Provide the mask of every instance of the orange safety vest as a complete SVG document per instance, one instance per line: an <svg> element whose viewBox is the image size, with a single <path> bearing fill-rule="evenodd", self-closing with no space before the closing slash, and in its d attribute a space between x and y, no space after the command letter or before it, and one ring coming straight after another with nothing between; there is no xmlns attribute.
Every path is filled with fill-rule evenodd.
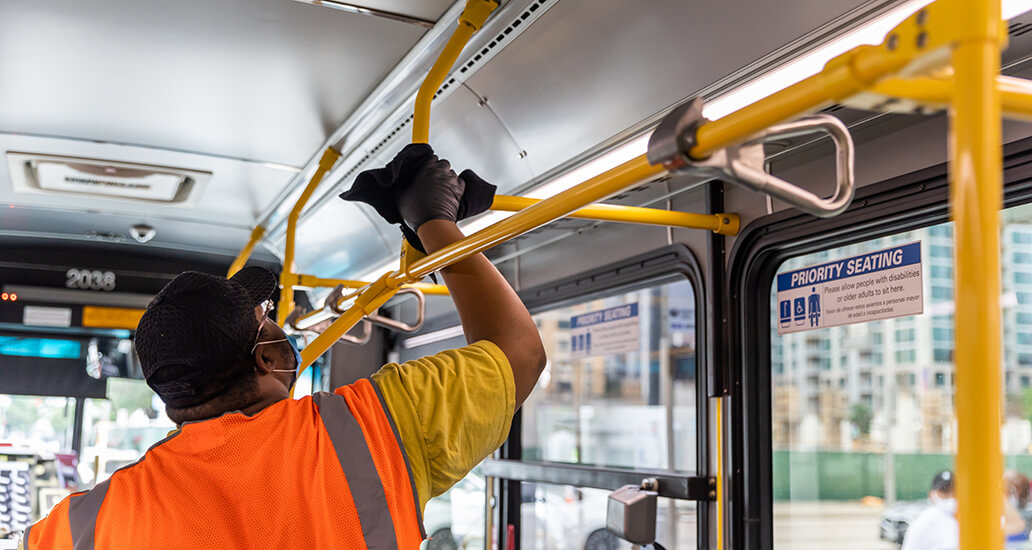
<svg viewBox="0 0 1032 550"><path fill-rule="evenodd" d="M199 422L185 424L180 431L152 447L139 461L118 471L91 490L70 495L24 534L25 549L77 550L158 548L167 549L217 548L222 549L290 548L383 550L416 548L425 537L407 457L392 419L375 383L364 379L352 385L297 400L281 400L250 417L238 412Z"/></svg>

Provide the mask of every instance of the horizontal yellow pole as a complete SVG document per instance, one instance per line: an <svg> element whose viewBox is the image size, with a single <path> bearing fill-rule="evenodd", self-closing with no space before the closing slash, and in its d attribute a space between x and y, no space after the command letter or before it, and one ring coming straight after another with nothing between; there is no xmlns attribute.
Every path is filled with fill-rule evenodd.
<svg viewBox="0 0 1032 550"><path fill-rule="evenodd" d="M659 176L667 172L663 167L650 165L645 155L641 155L615 168L588 180L550 198L539 202L503 220L412 263L406 272L396 272L390 276L397 284L418 281L432 273L559 218L563 217L585 206L603 199L633 185Z"/></svg>
<svg viewBox="0 0 1032 550"><path fill-rule="evenodd" d="M231 277L243 268L251 255L254 248L264 235L265 231L265 226L258 225L253 229L248 242L233 261L227 273L227 277Z"/></svg>
<svg viewBox="0 0 1032 550"><path fill-rule="evenodd" d="M955 94L955 84L953 78L945 79L926 77L918 78L889 78L877 84L871 91L881 95L920 102L944 108L949 105ZM1003 115L1010 118L1032 122L1032 81L1000 75L996 79L996 87L1002 102Z"/></svg>
<svg viewBox="0 0 1032 550"><path fill-rule="evenodd" d="M711 214L702 214L688 213L658 209L618 205L597 204L581 208L565 216L573 218L632 223L707 230L722 234L731 235L737 234L740 222L738 215L729 213ZM516 212L537 204L541 199L516 196L495 195L491 210Z"/></svg>
<svg viewBox="0 0 1032 550"><path fill-rule="evenodd" d="M498 7L498 3L491 0L467 0L466 8L460 17L458 25L418 90L413 115L413 143L429 143L429 123L431 102L463 49L477 29L481 27L492 11Z"/></svg>
<svg viewBox="0 0 1032 550"><path fill-rule="evenodd" d="M362 288L371 284L369 281L363 281L344 279L322 278L310 275L301 274L297 274L295 286L310 288L333 288L337 286L354 289ZM414 288L418 289L427 295L449 295L450 293L445 285L418 282L403 285L403 288Z"/></svg>

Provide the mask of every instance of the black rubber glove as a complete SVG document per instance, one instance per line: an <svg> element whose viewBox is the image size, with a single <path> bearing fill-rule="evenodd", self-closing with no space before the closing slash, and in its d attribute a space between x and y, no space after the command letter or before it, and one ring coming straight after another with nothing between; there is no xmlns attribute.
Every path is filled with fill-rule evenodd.
<svg viewBox="0 0 1032 550"><path fill-rule="evenodd" d="M459 208L465 189L465 182L456 175L447 160L440 159L432 153L422 163L407 182L399 182L396 193L398 210L406 226L413 231L417 231L420 226L428 221L437 219L457 221Z"/></svg>
<svg viewBox="0 0 1032 550"><path fill-rule="evenodd" d="M438 160L429 144L409 144L383 168L368 170L359 174L351 188L340 195L343 200L364 202L372 206L387 223L400 224L403 235L418 251L426 252L414 229L429 219L450 219L457 221L480 214L490 208L497 188L481 178L471 170L464 170L457 178L461 189L456 196L453 185L457 182L447 180L456 177L447 162ZM434 196L433 187L444 187L452 189L451 193L439 193L441 197ZM406 201L405 214L400 208L402 197L411 195ZM452 206L457 195L459 200L453 214ZM428 195L424 200L420 195Z"/></svg>

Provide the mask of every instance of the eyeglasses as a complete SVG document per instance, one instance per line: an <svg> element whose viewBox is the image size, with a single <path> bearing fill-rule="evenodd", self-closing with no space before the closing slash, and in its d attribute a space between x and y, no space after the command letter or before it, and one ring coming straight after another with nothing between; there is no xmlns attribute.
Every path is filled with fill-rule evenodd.
<svg viewBox="0 0 1032 550"><path fill-rule="evenodd" d="M287 338L283 338L269 341L258 341L261 335L262 329L274 305L272 300L267 300L258 305L263 309L263 315L258 327L254 345L252 347L250 352L252 355L259 345L283 342L287 341Z"/></svg>

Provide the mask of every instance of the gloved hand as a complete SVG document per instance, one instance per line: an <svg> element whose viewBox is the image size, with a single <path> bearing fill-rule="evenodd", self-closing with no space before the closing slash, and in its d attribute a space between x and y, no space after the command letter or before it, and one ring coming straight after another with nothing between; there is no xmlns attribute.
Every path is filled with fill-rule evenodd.
<svg viewBox="0 0 1032 550"><path fill-rule="evenodd" d="M405 224L413 231L417 231L420 226L428 221L438 219L457 221L460 204L465 191L465 182L457 176L451 168L449 161L441 159L431 153L415 171L408 182L401 182L396 193L398 210Z"/></svg>
<svg viewBox="0 0 1032 550"><path fill-rule="evenodd" d="M429 144L409 144L385 167L366 171L359 174L351 188L340 195L343 200L364 202L374 207L378 214L389 223L401 224L402 233L411 245L422 253L426 252L415 230L430 219L447 219L459 221L486 211L493 202L496 187L482 179L471 170L465 170L456 177L447 160L438 159Z"/></svg>

